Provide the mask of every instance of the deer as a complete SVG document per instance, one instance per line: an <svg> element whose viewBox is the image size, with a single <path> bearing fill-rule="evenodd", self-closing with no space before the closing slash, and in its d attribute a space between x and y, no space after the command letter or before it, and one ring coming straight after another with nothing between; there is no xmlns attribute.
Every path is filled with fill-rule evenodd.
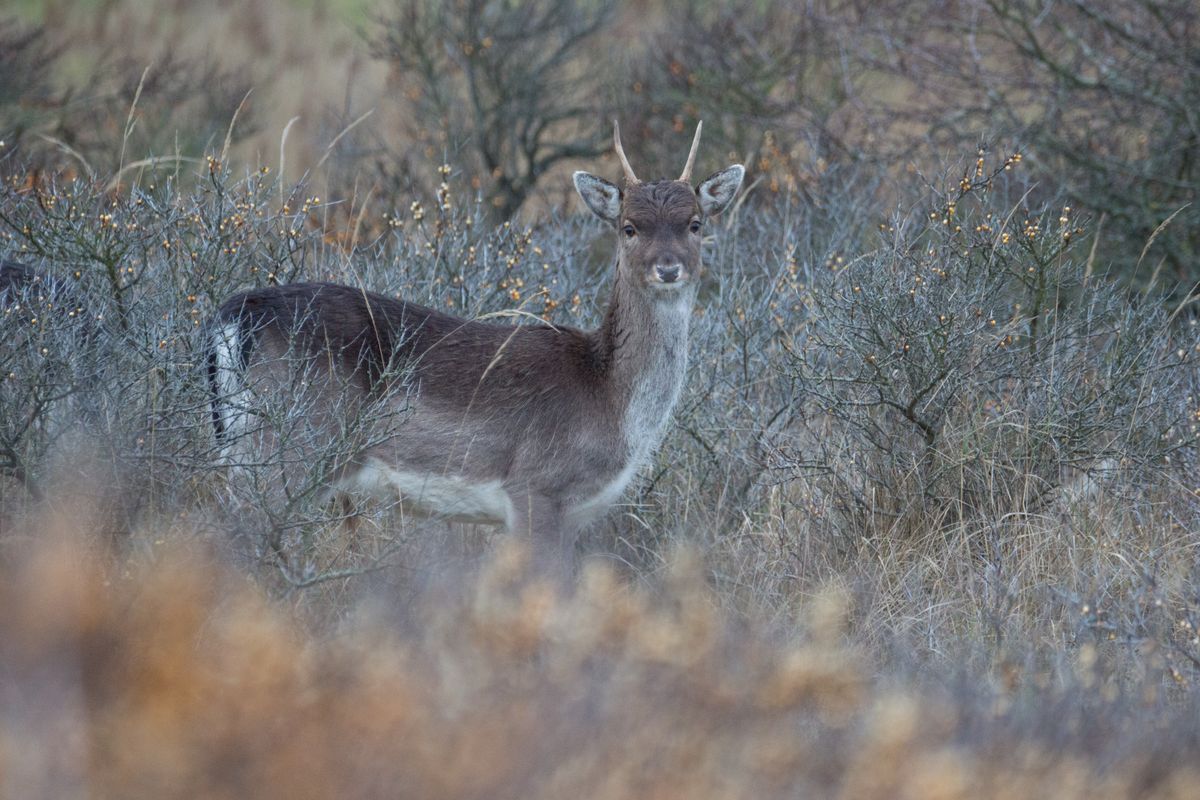
<svg viewBox="0 0 1200 800"><path fill-rule="evenodd" d="M511 324L462 318L348 285L312 282L258 288L235 294L220 305L209 327L208 362L213 424L218 441L227 448L252 425L255 382L276 381L289 352L314 370L306 380L329 435L348 396L360 410L392 389L392 404L407 404L401 421L340 464L329 479L329 490L396 498L413 510L451 520L504 525L511 534L531 537L534 556L570 564L579 532L616 503L662 442L685 383L690 325L702 271L701 251L706 222L729 207L743 181L744 166L734 163L693 186L692 174L703 127L699 122L680 178L642 182L629 164L615 119L612 142L624 174L624 187L584 171L574 172L573 184L585 206L613 230L616 253L611 295L601 325L593 331L555 324ZM406 391L395 392L395 364L402 364ZM341 391L341 399L321 396Z"/></svg>

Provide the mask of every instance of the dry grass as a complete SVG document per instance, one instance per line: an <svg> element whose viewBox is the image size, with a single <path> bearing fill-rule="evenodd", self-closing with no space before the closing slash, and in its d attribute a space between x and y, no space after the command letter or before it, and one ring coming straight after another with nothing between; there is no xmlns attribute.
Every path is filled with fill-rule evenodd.
<svg viewBox="0 0 1200 800"><path fill-rule="evenodd" d="M46 25L54 45L64 48L62 59L55 65L53 79L60 87L90 87L59 111L64 118L90 104L114 127L134 122L124 164L149 156L201 158L206 152L221 152L225 134L233 133L228 157L237 164L285 168L290 179L298 179L319 162L342 129L365 111L378 108L377 131L395 127L394 108L387 103L386 66L370 58L358 29L367 21L362 9L340 8L332 12L324 2L307 6L286 0L263 0L233 4L151 3L144 0L124 0L81 8L76 3L47 0L29 17ZM102 133L112 146L93 157L97 171L113 172L122 152L123 130L116 127ZM49 134L61 136L46 119L39 127Z"/></svg>
<svg viewBox="0 0 1200 800"><path fill-rule="evenodd" d="M44 519L26 542L9 542L0 593L0 793L7 797L548 797L792 797L806 795L852 798L1055 798L1190 797L1199 774L1190 758L1178 758L1198 733L1182 710L1149 717L1121 695L1096 684L1088 655L1065 685L1034 687L1017 678L982 704L979 690L939 689L902 673L874 679L860 656L844 644L845 596L830 591L803 603L804 633L782 638L756 623L735 623L720 611L693 558L677 553L659 589L631 589L600 564L589 565L570 593L526 578L523 550L507 543L476 573L433 575L416 600L401 607L376 597L335 630L313 629L299 616L264 598L252 583L186 536L166 535L140 552L117 555L79 533L88 513L74 507ZM1064 726L1086 723L1097 702L1113 727L1064 737Z"/></svg>

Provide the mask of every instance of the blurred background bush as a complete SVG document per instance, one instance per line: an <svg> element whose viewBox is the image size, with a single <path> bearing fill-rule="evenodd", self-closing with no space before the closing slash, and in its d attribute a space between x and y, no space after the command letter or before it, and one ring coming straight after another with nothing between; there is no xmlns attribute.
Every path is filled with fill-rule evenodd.
<svg viewBox="0 0 1200 800"><path fill-rule="evenodd" d="M108 175L137 161L199 159L228 141L238 162L286 168L285 178L318 177L327 196L365 185L394 204L418 190L431 196L439 180L430 163L452 163L503 220L522 210L528 219L562 206L568 170L606 155L608 120L619 116L642 162L667 171L679 159L679 134L708 119L705 156L713 166L733 157L749 164L755 193L813 189L830 169L861 164L891 179L935 169L946 153L973 153L979 145L1022 151L1032 184L1094 218L1099 262L1141 288L1162 282L1186 294L1197 281L1200 69L1193 54L1200 12L1189 0L1136 0L1130 3L1030 0L900 3L836 0L799 4L761 0L683 4L578 0L409 2L255 0L251 3L23 0L0 23L0 127L7 163L41 168L63 166Z"/></svg>

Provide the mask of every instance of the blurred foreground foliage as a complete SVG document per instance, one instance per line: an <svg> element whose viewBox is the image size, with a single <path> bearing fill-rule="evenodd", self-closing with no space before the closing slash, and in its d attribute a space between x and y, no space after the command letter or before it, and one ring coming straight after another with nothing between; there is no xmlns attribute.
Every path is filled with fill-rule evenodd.
<svg viewBox="0 0 1200 800"><path fill-rule="evenodd" d="M1027 673L1014 665L995 688L974 679L941 684L916 676L877 682L859 653L841 641L846 599L835 592L812 598L801 631L783 640L760 624L733 624L717 608L692 560L680 553L656 591L623 586L608 566L593 564L569 593L527 578L525 552L510 543L477 572L432 586L403 605L381 602L335 635L316 636L201 549L171 542L134 557L117 558L61 534L87 517L79 508L41 529L42 541L10 550L0 588L0 777L11 796L183 797L389 797L410 792L426 798L492 797L794 797L800 794L860 798L929 797L1190 798L1195 786L1196 711L1194 697L1177 707L1110 681L1097 666L1095 648L1085 646L1076 666L1058 662Z"/></svg>

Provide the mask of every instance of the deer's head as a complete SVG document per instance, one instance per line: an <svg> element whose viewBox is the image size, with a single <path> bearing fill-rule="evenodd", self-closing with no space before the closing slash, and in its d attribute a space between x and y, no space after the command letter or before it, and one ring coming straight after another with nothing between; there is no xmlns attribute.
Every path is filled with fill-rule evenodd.
<svg viewBox="0 0 1200 800"><path fill-rule="evenodd" d="M574 172L574 184L585 204L598 216L615 227L618 241L618 269L631 284L658 297L669 297L683 289L693 289L701 272L701 241L706 220L726 208L735 195L744 178L744 167L738 163L725 168L693 187L691 174L700 138L702 123L698 124L686 165L679 179L644 183L637 178L624 153L618 127L614 121L614 145L625 174L625 189L584 171Z"/></svg>

